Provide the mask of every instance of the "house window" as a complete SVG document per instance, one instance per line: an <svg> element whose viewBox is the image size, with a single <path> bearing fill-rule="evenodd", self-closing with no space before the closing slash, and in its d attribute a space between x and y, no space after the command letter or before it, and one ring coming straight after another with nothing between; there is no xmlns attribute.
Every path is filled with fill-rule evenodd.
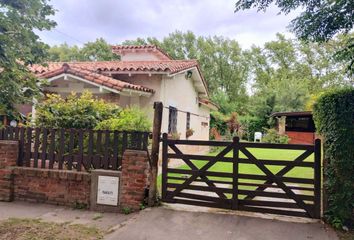
<svg viewBox="0 0 354 240"><path fill-rule="evenodd" d="M186 119L186 129L189 130L190 128L190 112L187 112Z"/></svg>
<svg viewBox="0 0 354 240"><path fill-rule="evenodd" d="M177 133L177 108L171 107L169 107L169 116L168 129L168 133Z"/></svg>

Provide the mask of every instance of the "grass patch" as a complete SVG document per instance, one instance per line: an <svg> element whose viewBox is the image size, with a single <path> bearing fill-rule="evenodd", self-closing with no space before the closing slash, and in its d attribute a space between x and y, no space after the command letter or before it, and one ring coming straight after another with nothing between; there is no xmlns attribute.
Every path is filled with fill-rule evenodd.
<svg viewBox="0 0 354 240"><path fill-rule="evenodd" d="M41 221L40 219L27 219L12 218L0 222L0 240L53 240L52 239L64 240L70 239L74 240L87 239L103 239L104 233L98 229L94 227L90 227L79 224L61 223L54 223Z"/></svg>

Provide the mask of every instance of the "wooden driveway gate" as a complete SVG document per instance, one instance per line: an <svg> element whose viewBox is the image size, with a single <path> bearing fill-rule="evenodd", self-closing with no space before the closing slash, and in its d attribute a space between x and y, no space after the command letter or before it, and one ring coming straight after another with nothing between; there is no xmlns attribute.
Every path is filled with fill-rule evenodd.
<svg viewBox="0 0 354 240"><path fill-rule="evenodd" d="M232 142L212 141L180 140L172 140L167 138L167 134L163 134L163 141L162 183L162 201L169 203L177 203L193 205L246 211L316 218L320 218L321 207L321 142L317 139L314 145L274 144L240 142L236 136ZM215 155L205 155L185 154L181 149L187 148L182 146L200 146L218 148ZM180 159L186 164L179 167L169 167L174 159ZM281 153L280 157L288 159L284 160L273 158Z"/></svg>

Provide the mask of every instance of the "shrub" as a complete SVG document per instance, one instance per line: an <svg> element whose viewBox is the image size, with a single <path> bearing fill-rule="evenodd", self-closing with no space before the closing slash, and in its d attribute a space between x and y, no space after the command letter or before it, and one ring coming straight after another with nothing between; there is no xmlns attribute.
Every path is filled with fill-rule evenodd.
<svg viewBox="0 0 354 240"><path fill-rule="evenodd" d="M40 103L36 107L36 114L35 123L37 127L64 128L77 128L75 129L85 128L92 129L100 122L117 116L121 108L114 104L104 102L103 100L94 99L90 92L84 92L82 95L78 96L74 93L70 94L66 99L62 98L60 95L52 94L47 95L47 99Z"/></svg>
<svg viewBox="0 0 354 240"><path fill-rule="evenodd" d="M336 227L340 227L344 225L353 225L354 220L353 216L354 204L354 118L354 88L344 88L346 89L333 90L320 96L319 100L314 104L314 118L317 130L324 138L325 167L324 172L325 178L324 185L327 195L327 208L325 215L327 221Z"/></svg>
<svg viewBox="0 0 354 240"><path fill-rule="evenodd" d="M211 129L214 128L217 130L220 135L225 135L227 131L228 127L227 126L227 117L221 113L219 112L211 112L210 117L210 127Z"/></svg>
<svg viewBox="0 0 354 240"><path fill-rule="evenodd" d="M227 120L227 124L228 130L230 133L231 134L237 133L238 134L239 127L240 125L238 120L238 116L236 112L233 112Z"/></svg>
<svg viewBox="0 0 354 240"><path fill-rule="evenodd" d="M240 127L243 133L243 138L249 141L253 141L254 135L254 133L258 131L262 131L263 124L263 120L257 117L247 115L245 116L240 116L239 120L240 122Z"/></svg>
<svg viewBox="0 0 354 240"><path fill-rule="evenodd" d="M121 110L117 117L111 118L103 121L97 124L97 125L94 130L107 130L130 131L150 131L152 126L151 122L148 119L146 115L143 111L136 107L130 107L132 108L128 108Z"/></svg>
<svg viewBox="0 0 354 240"><path fill-rule="evenodd" d="M262 142L271 143L287 144L289 141L289 137L286 135L282 135L278 133L276 129L267 129L265 134L263 138L262 137Z"/></svg>

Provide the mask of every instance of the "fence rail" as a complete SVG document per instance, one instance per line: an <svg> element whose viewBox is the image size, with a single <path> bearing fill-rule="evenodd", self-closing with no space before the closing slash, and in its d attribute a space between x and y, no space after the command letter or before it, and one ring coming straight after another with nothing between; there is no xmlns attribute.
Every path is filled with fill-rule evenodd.
<svg viewBox="0 0 354 240"><path fill-rule="evenodd" d="M284 144L252 143L240 142L238 138L234 138L232 142L187 140L176 140L168 139L165 133L162 140L163 144L162 179L162 200L169 203L177 203L219 208L296 216L316 218L320 218L321 194L321 145L320 140L316 140L314 145ZM215 156L207 155L184 154L181 149L184 145L218 147L220 151ZM282 160L277 158L277 153L267 157L262 156L259 152L280 151L286 150L288 154L295 151L295 155L279 157L292 159ZM186 164L182 167L169 167L170 159L180 159ZM293 173L307 171L307 175ZM221 164L228 167L221 168Z"/></svg>
<svg viewBox="0 0 354 240"><path fill-rule="evenodd" d="M103 169L120 170L121 164L123 154L126 149L144 150L148 149L149 132L138 132L116 131L101 130L81 129L62 129L11 127L0 129L0 140L19 140L20 152L18 160L18 165L27 167L57 169L65 169L69 170L76 169L77 171L93 169Z"/></svg>

